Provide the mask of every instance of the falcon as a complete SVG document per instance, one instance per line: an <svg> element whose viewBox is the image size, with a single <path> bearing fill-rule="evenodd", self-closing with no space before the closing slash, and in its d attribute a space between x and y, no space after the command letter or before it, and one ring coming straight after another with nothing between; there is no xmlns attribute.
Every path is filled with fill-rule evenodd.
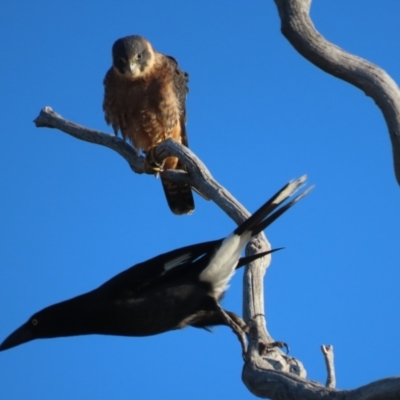
<svg viewBox="0 0 400 400"><path fill-rule="evenodd" d="M115 135L120 131L124 139L129 141L138 152L143 151L146 155L146 162L155 173L160 172L161 180L169 207L173 213L179 215L192 213L194 209L194 200L190 185L174 183L166 177L164 171L169 169L187 170L177 157L169 157L159 166L152 157L152 152L156 146L166 139L171 138L186 146L188 142L185 125L186 121L186 98L188 91L188 74L180 69L177 62L174 58L155 51L149 41L138 35L119 38L112 47L112 65L104 79L104 95L103 108L107 124L112 125Z"/></svg>
<svg viewBox="0 0 400 400"><path fill-rule="evenodd" d="M267 251L240 259L241 253L249 240L262 231L309 192L309 188L285 203L304 181L305 176L286 185L250 217L225 238L197 244L180 248L135 265L112 278L96 289L87 293L48 307L34 314L28 321L6 338L0 346L0 352L35 339L94 334L129 336L149 336L190 326L207 329L212 326L223 325L231 327L241 343L243 357L246 353L245 333L248 331L245 322L236 314L221 307L220 302L236 269L272 251ZM285 345L281 342L266 344L267 348Z"/></svg>

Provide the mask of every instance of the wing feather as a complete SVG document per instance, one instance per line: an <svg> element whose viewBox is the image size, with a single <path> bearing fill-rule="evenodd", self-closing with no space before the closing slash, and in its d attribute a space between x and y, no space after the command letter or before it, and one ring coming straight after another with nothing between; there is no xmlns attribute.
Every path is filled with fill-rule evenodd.
<svg viewBox="0 0 400 400"><path fill-rule="evenodd" d="M182 274L185 269L189 270L192 264L208 253L212 254L214 250L222 240L214 240L184 247L157 256L144 262L137 264L115 276L99 287L103 293L108 292L108 297L120 297L125 292L127 293L138 292L145 288L147 289L159 283L161 279L164 281L178 274Z"/></svg>

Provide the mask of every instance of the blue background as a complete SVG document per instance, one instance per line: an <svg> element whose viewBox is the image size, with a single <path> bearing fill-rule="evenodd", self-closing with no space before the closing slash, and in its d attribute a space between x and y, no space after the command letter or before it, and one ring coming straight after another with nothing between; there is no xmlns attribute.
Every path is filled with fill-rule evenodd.
<svg viewBox="0 0 400 400"><path fill-rule="evenodd" d="M0 210L0 341L41 308L90 290L129 266L175 247L226 236L236 225L212 203L196 197L196 211L191 217L176 217L168 210L159 181L150 176L133 174L124 160L111 150L79 141L56 130L34 128L32 121L46 105L79 124L109 132L102 114L103 76L111 64L111 44L121 36L138 33L148 38L157 50L174 56L190 75L187 130L191 149L202 159L216 179L251 212L290 179L307 172L315 190L266 232L274 247L285 246L286 250L276 254L265 278L268 328L275 339L289 342L292 355L304 362L309 378L325 382L326 372L319 345L334 345L338 388L353 388L384 377L399 374L400 330L399 206L400 190L394 177L389 136L382 115L372 100L354 87L323 72L301 57L281 35L279 19L274 1L215 2L161 1L39 1L3 1L0 5L1 61L0 68L1 105ZM240 380L242 361L238 339L225 327L218 327L213 334L191 328L148 338L92 336L33 341L0 354L0 397L6 399L188 399L253 398ZM318 31L336 44L383 67L399 83L399 1L339 0L314 2L311 14ZM234 276L223 306L240 313L242 272Z"/></svg>

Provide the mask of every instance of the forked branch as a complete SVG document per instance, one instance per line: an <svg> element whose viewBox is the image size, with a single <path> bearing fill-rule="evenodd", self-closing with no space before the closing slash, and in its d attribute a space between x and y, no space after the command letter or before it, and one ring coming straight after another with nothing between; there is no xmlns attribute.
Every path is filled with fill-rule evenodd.
<svg viewBox="0 0 400 400"><path fill-rule="evenodd" d="M244 317L250 328L248 337L249 341L247 357L242 374L243 381L251 392L260 397L275 399L357 399L376 400L383 392L388 400L397 398L400 388L400 379L386 379L355 390L346 392L326 387L321 384L305 379L306 372L301 362L282 353L279 349L266 351L265 344L274 342L266 329L264 308L263 279L264 273L270 262L270 255L249 264L244 275ZM161 160L168 156L177 156L187 167L188 173L168 172L170 179L179 180L188 183L215 203L238 224L248 218L250 214L231 194L216 181L202 162L187 148L172 140L167 140L159 145L155 151L154 155ZM58 129L79 139L111 148L126 159L133 171L140 173L146 173L144 166L144 159L129 145L119 138L112 135L83 127L64 119L50 108L46 106L34 121L37 127L45 127ZM264 235L259 235L250 242L246 250L248 255L261 251L270 250L270 245Z"/></svg>

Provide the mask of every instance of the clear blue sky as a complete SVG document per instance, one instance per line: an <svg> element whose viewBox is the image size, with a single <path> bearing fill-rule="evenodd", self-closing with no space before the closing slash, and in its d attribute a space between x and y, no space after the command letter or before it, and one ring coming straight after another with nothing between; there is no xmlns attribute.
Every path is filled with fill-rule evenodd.
<svg viewBox="0 0 400 400"><path fill-rule="evenodd" d="M399 374L400 328L398 313L400 308L399 219L400 190L394 178L389 138L383 117L371 99L350 85L324 73L299 56L281 35L274 1L235 1L231 3L174 1L67 2L39 0L0 3L1 61L0 68L2 138L0 164L0 255L0 341L41 308L90 290L129 266L176 247L221 237L233 230L235 224L212 203L196 197L196 211L191 217L176 217L169 212L158 179L132 173L125 161L109 149L82 142L55 130L35 128L32 121L46 104L76 123L110 132L104 121L101 105L103 92L102 79L111 62L111 44L121 36L138 33L148 38L157 50L173 55L190 75L187 127L191 149L204 161L216 179L252 212L288 180L307 172L316 190L269 229L268 236L273 245L287 248L275 256L266 277L266 307L270 334L290 344L292 355L303 361L311 379L325 381L326 374L319 345L334 344L338 388L353 388L380 378ZM213 334L191 328L148 338L92 336L34 341L0 354L0 398L5 399L252 399L240 379L242 364L239 342L227 327L218 327ZM400 83L398 50L400 2L369 0L316 1L311 10L315 25L323 35L340 46L381 66ZM234 278L223 304L228 309L241 313L241 272Z"/></svg>

